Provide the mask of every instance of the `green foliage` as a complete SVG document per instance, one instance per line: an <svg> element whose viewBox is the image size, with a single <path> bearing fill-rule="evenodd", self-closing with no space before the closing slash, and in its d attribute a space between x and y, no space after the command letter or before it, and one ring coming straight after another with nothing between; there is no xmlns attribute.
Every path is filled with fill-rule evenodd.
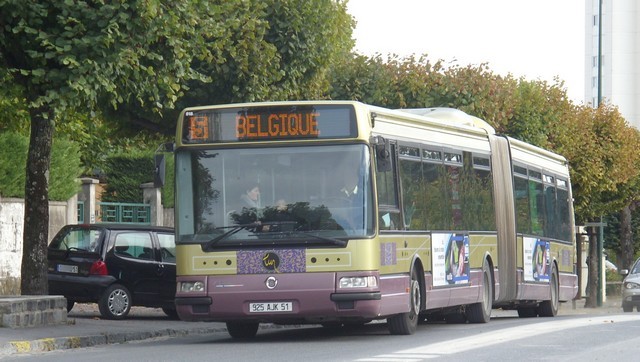
<svg viewBox="0 0 640 362"><path fill-rule="evenodd" d="M597 110L587 106L578 107L573 115L566 115L561 126L554 127L555 139L558 145L558 151L568 159L571 167L576 217L578 222L590 221L612 212L619 211L631 201L638 198L638 189L634 187L640 175L640 155L637 151L640 146L640 135L637 130L628 125L614 106L603 104Z"/></svg>
<svg viewBox="0 0 640 362"><path fill-rule="evenodd" d="M25 198L25 170L28 148L28 138L19 134L4 131L0 136L0 195L7 197ZM78 148L74 143L64 139L59 139L53 144L50 172L49 194L51 200L66 201L79 191L79 185L77 180L80 175L80 162Z"/></svg>
<svg viewBox="0 0 640 362"><path fill-rule="evenodd" d="M24 135L28 135L29 129L29 116L26 101L23 97L20 87L12 82L12 76L6 72L6 69L0 68L0 84L4 85L0 89L0 132L16 132Z"/></svg>
<svg viewBox="0 0 640 362"><path fill-rule="evenodd" d="M155 169L154 160L154 152L142 150L131 150L126 152L115 154L106 158L105 166L106 178L106 188L102 195L102 201L109 202L118 202L143 203L143 192L140 186L145 183L153 182ZM166 163L165 184L161 189L163 207L174 207L174 187L175 183L174 162L173 155L166 153L165 158Z"/></svg>
<svg viewBox="0 0 640 362"><path fill-rule="evenodd" d="M109 156L106 161L107 185L102 195L102 201L109 202L118 202L139 203L143 203L143 192L140 186L144 183L152 182L154 173L153 153L146 151L133 151Z"/></svg>
<svg viewBox="0 0 640 362"><path fill-rule="evenodd" d="M4 197L16 197L20 198L24 196L25 184L25 169L28 145L28 138L19 134L8 132L0 133L0 194Z"/></svg>
<svg viewBox="0 0 640 362"><path fill-rule="evenodd" d="M166 154L165 157L166 162L165 177L165 184L162 188L161 192L162 196L162 202L164 207L169 208L173 208L175 203L175 159L172 154Z"/></svg>
<svg viewBox="0 0 640 362"><path fill-rule="evenodd" d="M81 173L80 162L80 155L78 146L74 143L63 138L58 138L54 143L52 147L52 153L50 170L49 189L49 196L50 200L66 200L79 192L79 184L78 179Z"/></svg>
<svg viewBox="0 0 640 362"><path fill-rule="evenodd" d="M346 11L346 2L329 0L247 0L226 7L224 35L208 39L207 47L215 56L215 61L202 61L197 63L196 69L209 77L210 83L199 80L190 82L186 96L180 100L178 108L196 105L269 100L304 99L324 98L329 85L328 70L346 57L354 43L351 37L354 21ZM175 119L174 113L167 120Z"/></svg>

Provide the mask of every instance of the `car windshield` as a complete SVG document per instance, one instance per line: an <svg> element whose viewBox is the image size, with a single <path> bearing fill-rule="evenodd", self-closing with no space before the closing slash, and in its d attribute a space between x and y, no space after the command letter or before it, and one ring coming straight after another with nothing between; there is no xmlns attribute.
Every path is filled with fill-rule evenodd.
<svg viewBox="0 0 640 362"><path fill-rule="evenodd" d="M93 252L98 252L98 242L103 231L103 229L99 228L75 227L69 227L58 233L49 246L52 249L64 250L66 251L73 250Z"/></svg>
<svg viewBox="0 0 640 362"><path fill-rule="evenodd" d="M634 264L631 270L630 274L640 274L640 259L638 259Z"/></svg>
<svg viewBox="0 0 640 362"><path fill-rule="evenodd" d="M181 151L176 154L176 224L178 232L178 243L202 242L211 245L266 242L270 244L304 241L308 243L321 243L342 244L334 240L341 238L364 237L373 234L373 213L371 193L370 163L368 149L364 144L303 147L292 147Z"/></svg>

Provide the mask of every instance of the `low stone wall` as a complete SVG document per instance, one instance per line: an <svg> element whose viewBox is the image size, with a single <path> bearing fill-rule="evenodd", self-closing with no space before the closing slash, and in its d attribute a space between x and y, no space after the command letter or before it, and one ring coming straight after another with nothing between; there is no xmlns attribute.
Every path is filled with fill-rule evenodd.
<svg viewBox="0 0 640 362"><path fill-rule="evenodd" d="M0 198L0 295L4 296L9 295L20 295L20 282L23 245L24 213L24 200L12 198ZM77 222L77 206L75 197L66 202L50 202L49 211L49 242L65 224Z"/></svg>
<svg viewBox="0 0 640 362"><path fill-rule="evenodd" d="M171 227L175 227L174 214L174 208L164 208L163 217L163 226Z"/></svg>

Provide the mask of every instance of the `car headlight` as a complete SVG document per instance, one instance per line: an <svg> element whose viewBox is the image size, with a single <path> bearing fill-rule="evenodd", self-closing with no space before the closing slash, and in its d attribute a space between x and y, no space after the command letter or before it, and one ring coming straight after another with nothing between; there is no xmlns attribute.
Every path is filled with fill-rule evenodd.
<svg viewBox="0 0 640 362"><path fill-rule="evenodd" d="M205 284L201 281L187 282L182 281L180 284L179 290L182 292L204 292L205 288Z"/></svg>
<svg viewBox="0 0 640 362"><path fill-rule="evenodd" d="M356 276L354 277L344 277L340 278L339 285L340 288L360 288L377 287L378 285L376 276Z"/></svg>
<svg viewBox="0 0 640 362"><path fill-rule="evenodd" d="M640 284L633 282L627 282L624 284L624 288L627 289L636 289L640 288Z"/></svg>

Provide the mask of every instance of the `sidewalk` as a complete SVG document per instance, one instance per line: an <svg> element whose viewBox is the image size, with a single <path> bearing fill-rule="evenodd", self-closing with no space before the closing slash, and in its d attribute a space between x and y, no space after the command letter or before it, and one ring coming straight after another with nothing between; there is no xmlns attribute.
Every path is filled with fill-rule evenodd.
<svg viewBox="0 0 640 362"><path fill-rule="evenodd" d="M226 327L224 323L199 322L187 322L169 319L160 309L133 307L128 318L124 320L107 320L101 318L96 304L76 304L73 309L69 312L67 325L12 329L8 328L0 328L0 357L15 354L42 352L65 349L88 347L97 345L112 344L162 337L182 336L197 334L226 333Z"/></svg>
<svg viewBox="0 0 640 362"><path fill-rule="evenodd" d="M28 353L34 353L109 344L114 344L160 337L171 337L202 334L226 333L226 327L224 323L203 322L187 322L169 319L160 309L133 307L128 319L118 321L101 319L97 306L93 304L76 304L74 308L68 313L68 325L44 327L11 329L7 328L0 328L0 359L4 356ZM620 296L609 296L602 306L597 308L584 308L585 300L580 300L561 304L558 315L588 314L613 314L622 313ZM262 328L275 328L269 325L261 325Z"/></svg>

